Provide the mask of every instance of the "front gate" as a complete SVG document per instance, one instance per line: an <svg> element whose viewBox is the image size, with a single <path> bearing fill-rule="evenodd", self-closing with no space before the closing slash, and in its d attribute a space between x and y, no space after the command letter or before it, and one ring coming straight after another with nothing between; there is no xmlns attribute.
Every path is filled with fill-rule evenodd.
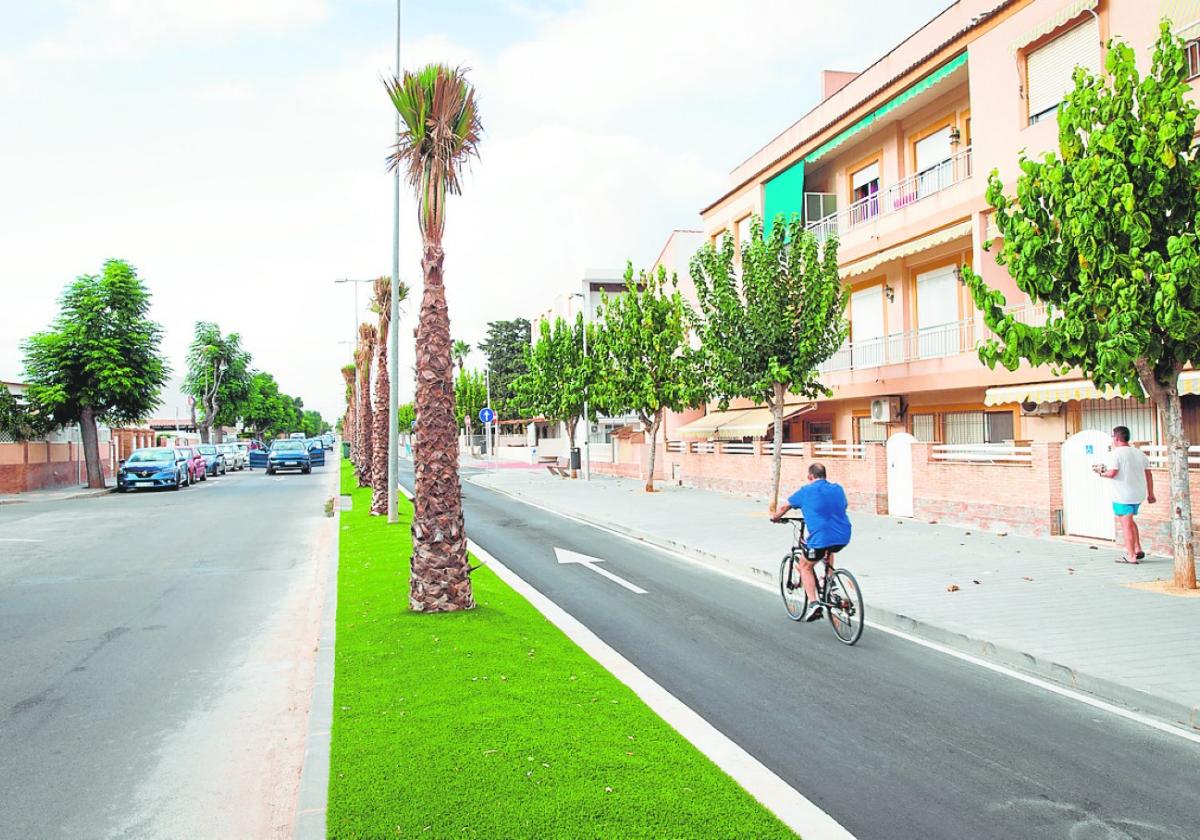
<svg viewBox="0 0 1200 840"><path fill-rule="evenodd" d="M1093 465L1104 462L1110 448L1110 436L1097 430L1085 430L1065 440L1062 450L1061 467L1062 472L1064 533L1073 535L1111 540L1115 540L1115 522L1112 510L1110 491L1106 480L1093 472Z"/></svg>
<svg viewBox="0 0 1200 840"><path fill-rule="evenodd" d="M917 439L911 434L900 432L890 437L886 442L887 472L888 514L895 516L912 517L914 513L912 457L912 445Z"/></svg>

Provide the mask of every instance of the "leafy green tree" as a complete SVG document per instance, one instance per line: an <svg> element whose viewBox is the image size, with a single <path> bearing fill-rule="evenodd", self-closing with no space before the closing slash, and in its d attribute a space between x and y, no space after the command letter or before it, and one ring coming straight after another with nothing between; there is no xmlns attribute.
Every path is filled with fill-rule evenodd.
<svg viewBox="0 0 1200 840"><path fill-rule="evenodd" d="M309 438L316 437L329 430L330 426L324 420L319 412L315 410L308 409L303 411L300 418L299 429Z"/></svg>
<svg viewBox="0 0 1200 840"><path fill-rule="evenodd" d="M698 354L689 344L689 327L694 318L678 289L677 277L671 276L669 288L665 269L660 266L656 274L642 272L635 283L631 263L625 272L626 292L612 299L605 296L600 315L603 322L602 339L591 342L593 355L600 360L602 373L595 377L597 396L611 411L636 413L649 441L649 460L645 491L653 493L657 435L666 410L679 411L705 402L706 396Z"/></svg>
<svg viewBox="0 0 1200 840"><path fill-rule="evenodd" d="M546 320L540 321L538 342L526 350L526 372L512 381L512 406L524 416L539 417L565 424L570 448L574 450L577 427L582 418L595 367L594 357L584 354L584 320L581 312L573 324L560 317L552 323ZM596 412L589 406L593 417Z"/></svg>
<svg viewBox="0 0 1200 840"><path fill-rule="evenodd" d="M531 343L532 332L530 322L522 317L515 319L489 322L485 340L477 346L487 357L493 407L500 419L517 419L521 409L514 403L513 381L528 371L526 355Z"/></svg>
<svg viewBox="0 0 1200 840"><path fill-rule="evenodd" d="M104 487L99 451L97 422L124 424L142 421L154 410L170 370L160 355L161 327L147 317L151 297L132 265L116 259L106 262L100 275L82 275L66 288L60 300L60 311L48 331L35 334L23 343L25 377L29 385L27 396L37 412L55 425L80 424L89 487Z"/></svg>
<svg viewBox="0 0 1200 840"><path fill-rule="evenodd" d="M399 405L397 410L398 430L401 434L412 435L416 417L414 404L410 402Z"/></svg>
<svg viewBox="0 0 1200 840"><path fill-rule="evenodd" d="M486 384L482 371L461 371L455 383L455 404L456 422L469 437L476 418L480 410L486 406Z"/></svg>
<svg viewBox="0 0 1200 840"><path fill-rule="evenodd" d="M1200 210L1200 158L1193 144L1199 111L1186 96L1188 69L1182 43L1163 22L1147 77L1137 71L1133 49L1121 42L1109 43L1106 78L1076 68L1074 86L1058 113L1059 149L1032 160L1022 155L1015 197L1009 198L997 173L992 171L986 195L1004 242L995 257L1029 298L1047 304L1050 314L1044 325L1023 325L1004 312L1006 298L968 268L963 276L996 339L984 343L978 352L984 364L1016 369L1022 361L1053 365L1060 372L1077 369L1099 386L1111 386L1152 399L1164 416L1171 492L1170 514L1176 585L1196 587L1186 438L1177 381L1183 367L1200 363L1200 245L1196 231Z"/></svg>
<svg viewBox="0 0 1200 840"><path fill-rule="evenodd" d="M4 435L19 441L41 437L51 431L54 425L45 414L29 403L28 399L21 395L12 392L4 385L0 383L0 435Z"/></svg>
<svg viewBox="0 0 1200 840"><path fill-rule="evenodd" d="M819 380L817 367L839 349L848 332L844 314L848 299L837 272L837 238L828 238L822 247L798 218L788 219L777 217L769 236L764 237L761 219L754 217L749 241L742 247L740 276L735 269L733 238L725 236L719 251L709 242L692 258L691 269L703 317L699 325L709 385L724 408L735 396L767 404L774 418L771 511L777 510L782 453L784 404L789 393L811 399L832 394Z"/></svg>
<svg viewBox="0 0 1200 840"><path fill-rule="evenodd" d="M186 356L186 372L183 384L183 391L192 396L200 408L199 429L203 443L210 442L213 427L236 423L249 396L251 380L250 354L242 348L240 336L235 332L224 336L216 323L201 321L195 324L194 337Z"/></svg>
<svg viewBox="0 0 1200 840"><path fill-rule="evenodd" d="M258 437L266 439L275 437L281 432L289 430L294 418L294 405L288 396L280 392L277 382L271 374L263 372L254 372L250 380L249 393L242 416L243 424Z"/></svg>

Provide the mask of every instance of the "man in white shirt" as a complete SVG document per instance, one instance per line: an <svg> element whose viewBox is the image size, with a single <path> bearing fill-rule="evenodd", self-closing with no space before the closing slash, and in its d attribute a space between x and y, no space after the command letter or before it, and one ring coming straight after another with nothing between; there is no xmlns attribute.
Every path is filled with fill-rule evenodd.
<svg viewBox="0 0 1200 840"><path fill-rule="evenodd" d="M1113 511L1119 522L1127 554L1116 562L1136 565L1145 556L1140 541L1140 534L1134 518L1143 502L1155 503L1152 475L1147 457L1138 449L1130 446L1130 430L1124 426L1116 426L1112 432L1112 449L1105 463L1095 465L1098 475L1112 480Z"/></svg>

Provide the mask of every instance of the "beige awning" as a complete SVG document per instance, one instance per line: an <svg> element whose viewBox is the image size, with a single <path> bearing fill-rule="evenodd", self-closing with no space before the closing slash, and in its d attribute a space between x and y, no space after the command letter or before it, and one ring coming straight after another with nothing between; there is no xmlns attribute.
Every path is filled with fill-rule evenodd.
<svg viewBox="0 0 1200 840"><path fill-rule="evenodd" d="M838 272L843 279L869 272L885 263L921 252L971 234L973 224L972 220L965 220L943 229L882 251L841 268Z"/></svg>
<svg viewBox="0 0 1200 840"><path fill-rule="evenodd" d="M761 407L747 411L738 417L718 427L715 432L715 437L720 440L739 440L745 437L760 438L767 437L773 427L774 417L770 408ZM783 417L785 421L799 414L815 409L815 403L788 405L784 407Z"/></svg>
<svg viewBox="0 0 1200 840"><path fill-rule="evenodd" d="M747 413L748 409L736 409L732 410L712 412L679 428L677 431L682 437L704 439L712 437L719 426Z"/></svg>
<svg viewBox="0 0 1200 840"><path fill-rule="evenodd" d="M1075 379L990 388L986 391L984 405L991 406L1024 402L1063 402L1073 400L1097 399L1104 400L1134 396L1141 397L1140 389L1137 395L1127 394L1112 387L1098 388L1089 380ZM1180 374L1178 385L1180 394L1200 394L1200 371L1186 371Z"/></svg>
<svg viewBox="0 0 1200 840"><path fill-rule="evenodd" d="M1098 4L1098 0L1074 0L1062 7L1052 15L1043 19L1036 25L1023 33L1012 42L1011 48L1014 53L1062 26L1087 11L1093 10Z"/></svg>
<svg viewBox="0 0 1200 840"><path fill-rule="evenodd" d="M1192 38L1200 26L1200 0L1163 0L1161 14L1171 21L1174 33L1185 40Z"/></svg>

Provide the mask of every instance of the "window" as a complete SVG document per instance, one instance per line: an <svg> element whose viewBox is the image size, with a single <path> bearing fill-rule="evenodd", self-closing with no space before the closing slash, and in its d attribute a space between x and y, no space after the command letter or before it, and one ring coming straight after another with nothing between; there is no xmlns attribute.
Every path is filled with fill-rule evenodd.
<svg viewBox="0 0 1200 840"><path fill-rule="evenodd" d="M851 173L851 203L849 224L853 225L872 218L878 215L879 211L880 166L877 160Z"/></svg>
<svg viewBox="0 0 1200 840"><path fill-rule="evenodd" d="M1029 125L1054 116L1058 106L1073 87L1072 74L1078 65L1095 74L1100 73L1100 41L1097 24L1090 16L1085 22L1063 33L1049 42L1028 53L1026 61L1026 91Z"/></svg>
<svg viewBox="0 0 1200 840"><path fill-rule="evenodd" d="M870 416L855 418L856 425L855 430L858 443L881 443L887 441L887 425L873 421Z"/></svg>
<svg viewBox="0 0 1200 840"><path fill-rule="evenodd" d="M917 415L912 415L912 434L918 441L927 443L936 441L936 415L932 414L921 414Z"/></svg>
<svg viewBox="0 0 1200 840"><path fill-rule="evenodd" d="M967 444L1002 443L1014 439L1014 419L1011 411L963 411L946 413L943 417L946 444Z"/></svg>
<svg viewBox="0 0 1200 840"><path fill-rule="evenodd" d="M948 125L916 142L914 148L916 180L916 200L951 186L954 182L951 159L953 154L951 140L953 127Z"/></svg>
<svg viewBox="0 0 1200 840"><path fill-rule="evenodd" d="M1185 46L1185 53L1188 71L1188 80L1200 76L1200 40L1191 40Z"/></svg>
<svg viewBox="0 0 1200 840"><path fill-rule="evenodd" d="M884 324L883 285L879 284L851 292L850 305L851 342L852 362L855 368L881 365L884 360L883 348Z"/></svg>
<svg viewBox="0 0 1200 840"><path fill-rule="evenodd" d="M806 438L808 441L825 442L829 442L833 440L832 426L832 421L828 420L812 420L806 422Z"/></svg>
<svg viewBox="0 0 1200 840"><path fill-rule="evenodd" d="M1131 441L1157 443L1158 439L1156 418L1154 406L1148 402L1143 403L1133 398L1104 400L1082 400L1080 407L1081 430L1098 430L1108 435L1116 425L1123 425L1129 428L1131 433Z"/></svg>
<svg viewBox="0 0 1200 840"><path fill-rule="evenodd" d="M961 351L957 284L953 266L946 266L935 270L919 274L916 279L918 335L919 358L932 358L956 354Z"/></svg>

